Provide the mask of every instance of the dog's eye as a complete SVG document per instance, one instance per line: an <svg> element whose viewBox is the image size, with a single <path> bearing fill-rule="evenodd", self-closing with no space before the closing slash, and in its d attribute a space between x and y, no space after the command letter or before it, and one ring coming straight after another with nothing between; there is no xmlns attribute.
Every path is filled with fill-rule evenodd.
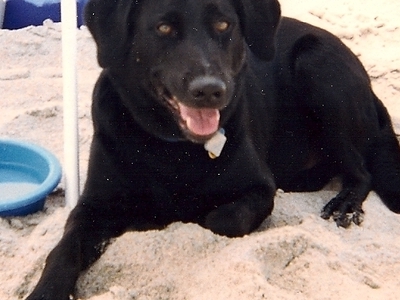
<svg viewBox="0 0 400 300"><path fill-rule="evenodd" d="M160 34L165 35L169 35L173 34L174 28L173 30L173 26L165 23L162 23L157 26L157 30Z"/></svg>
<svg viewBox="0 0 400 300"><path fill-rule="evenodd" d="M214 23L213 26L215 30L216 31L220 33L222 33L228 30L230 26L229 22L225 21L218 21Z"/></svg>

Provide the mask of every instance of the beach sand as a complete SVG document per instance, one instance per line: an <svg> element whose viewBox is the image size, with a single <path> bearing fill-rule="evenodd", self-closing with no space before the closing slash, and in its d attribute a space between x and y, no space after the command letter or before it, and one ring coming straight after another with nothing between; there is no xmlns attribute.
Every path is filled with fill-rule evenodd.
<svg viewBox="0 0 400 300"><path fill-rule="evenodd" d="M333 184L322 191L313 193L286 193L278 190L273 213L256 232L242 238L228 238L219 236L194 224L175 223L160 231L128 232L114 241L105 253L78 281L77 294L80 299L100 300L157 299L219 299L224 300L273 299L400 299L400 216L389 211L372 191L364 203L365 219L361 226L354 225L347 229L339 228L332 222L319 218L321 208L335 195L337 185ZM63 121L61 50L61 25L46 21L44 25L14 31L0 30L0 137L15 138L33 142L47 148L63 162ZM396 0L375 1L371 0L303 1L281 0L283 15L294 17L327 29L339 36L360 58L371 77L374 90L390 111L396 130L400 134L400 2ZM33 288L41 273L46 256L60 238L69 209L64 206L64 185L62 181L58 188L47 200L44 211L29 216L0 219L0 299L11 300L24 298ZM92 89L101 69L97 66L94 42L86 28L78 29L78 69L81 184L85 179L92 131L90 107Z"/></svg>

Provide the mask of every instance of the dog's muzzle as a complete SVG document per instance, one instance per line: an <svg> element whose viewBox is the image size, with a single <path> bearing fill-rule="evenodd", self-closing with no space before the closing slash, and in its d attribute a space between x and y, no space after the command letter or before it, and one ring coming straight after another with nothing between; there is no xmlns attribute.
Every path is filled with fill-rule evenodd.
<svg viewBox="0 0 400 300"><path fill-rule="evenodd" d="M227 86L225 82L219 78L214 76L201 76L196 77L187 84L185 92L179 91L175 92L166 86L159 89L159 92L168 105L167 105L178 119L178 122L184 132L190 136L192 140L201 141L206 140L215 134L220 129L220 112L228 103L227 90Z"/></svg>

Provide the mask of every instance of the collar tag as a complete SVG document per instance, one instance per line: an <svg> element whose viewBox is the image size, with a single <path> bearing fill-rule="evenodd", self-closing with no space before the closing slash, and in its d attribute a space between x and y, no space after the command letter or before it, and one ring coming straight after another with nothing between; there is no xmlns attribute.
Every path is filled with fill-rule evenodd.
<svg viewBox="0 0 400 300"><path fill-rule="evenodd" d="M211 159L214 159L220 156L220 155L227 140L224 129L222 128L217 132L216 132L214 136L204 144L204 147L207 152L208 150L208 153Z"/></svg>

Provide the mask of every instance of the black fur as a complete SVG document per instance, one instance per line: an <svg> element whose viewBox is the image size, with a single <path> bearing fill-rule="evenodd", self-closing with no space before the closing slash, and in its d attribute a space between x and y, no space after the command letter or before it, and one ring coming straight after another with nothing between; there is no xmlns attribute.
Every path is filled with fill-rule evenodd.
<svg viewBox="0 0 400 300"><path fill-rule="evenodd" d="M65 300L74 292L74 286L80 272L90 266L101 254L110 238L118 236L128 229L141 230L163 227L174 221L196 222L218 234L230 236L242 236L256 229L272 211L276 187L289 191L314 191L320 189L334 177L341 177L343 184L342 190L322 210L322 218L334 218L338 226L348 227L352 221L359 225L362 220L362 204L371 189L377 191L386 205L395 212L400 212L400 150L386 109L372 91L368 75L357 58L336 37L325 31L293 19L281 18L279 4L274 0L257 1L253 0L90 0L86 10L87 24L97 44L99 63L104 69L94 89L92 110L94 130L87 181L83 194L68 219L62 239L49 256L40 281L28 299ZM212 160L202 146L214 133L215 122L224 129L227 140L220 157ZM184 115L184 110L199 113L191 125Z"/></svg>

